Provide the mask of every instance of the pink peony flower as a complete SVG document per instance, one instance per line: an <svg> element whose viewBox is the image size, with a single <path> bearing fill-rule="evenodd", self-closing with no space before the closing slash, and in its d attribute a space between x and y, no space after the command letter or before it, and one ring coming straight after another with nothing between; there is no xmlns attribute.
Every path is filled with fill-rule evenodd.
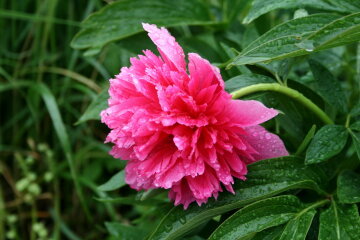
<svg viewBox="0 0 360 240"><path fill-rule="evenodd" d="M232 186L235 178L246 180L247 165L258 160L288 155L283 143L277 136L258 125L278 115L278 111L265 107L261 102L253 101L232 100L231 95L225 92L223 81L218 69L195 53L188 53L189 64L187 69L183 50L165 28L158 29L155 25L143 24L144 28L159 50L161 57L155 55L147 49L137 58L130 58L132 66L122 68L120 74L110 81L108 108L101 113L102 120L111 130L105 141L114 143L110 155L128 161L126 168L126 182L135 190L158 188L170 189L169 196L176 204L183 204L186 209L191 202L195 201L200 205L213 195L216 199L223 186L229 191L234 193Z"/></svg>

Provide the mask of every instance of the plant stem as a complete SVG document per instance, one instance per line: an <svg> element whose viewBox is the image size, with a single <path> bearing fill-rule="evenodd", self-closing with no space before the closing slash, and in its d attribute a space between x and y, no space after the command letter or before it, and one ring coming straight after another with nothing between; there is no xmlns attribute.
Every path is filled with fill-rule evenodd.
<svg viewBox="0 0 360 240"><path fill-rule="evenodd" d="M241 97L247 95L258 92L267 91L279 92L292 98L303 104L305 106L320 118L324 123L329 124L334 124L334 123L327 114L310 100L304 96L304 95L297 91L288 87L275 83L266 83L262 84L257 84L242 88L231 93L233 99L236 99Z"/></svg>

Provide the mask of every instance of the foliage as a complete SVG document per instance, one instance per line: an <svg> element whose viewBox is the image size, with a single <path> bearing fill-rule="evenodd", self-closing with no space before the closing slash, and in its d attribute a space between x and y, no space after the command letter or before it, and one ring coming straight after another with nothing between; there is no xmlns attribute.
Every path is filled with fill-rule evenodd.
<svg viewBox="0 0 360 240"><path fill-rule="evenodd" d="M360 220L358 208L360 200L360 43L360 3L350 0L306 0L298 1L280 0L265 4L260 0L191 0L173 1L167 0L69 1L61 2L56 0L38 1L0 1L0 24L5 31L0 41L0 103L2 111L0 117L0 239L254 239L360 239ZM237 180L234 187L236 194L224 192L200 207L192 203L187 211L169 202L166 191L153 190L139 193L125 185L123 168L126 162L114 159L107 154L111 147L102 143L108 131L99 121L99 112L106 107L108 79L117 74L122 66L128 66L130 57L138 55L145 49L156 51L141 27L141 21L168 27L187 52L196 52L220 68L227 90L244 99L256 99L283 112L277 118L266 124L266 128L278 134L285 143L292 156L265 160L250 165L246 181Z"/></svg>

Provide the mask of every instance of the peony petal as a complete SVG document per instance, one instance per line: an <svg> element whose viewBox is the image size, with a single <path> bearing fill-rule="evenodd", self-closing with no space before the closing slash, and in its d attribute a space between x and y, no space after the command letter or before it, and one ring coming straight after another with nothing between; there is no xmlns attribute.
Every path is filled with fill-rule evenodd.
<svg viewBox="0 0 360 240"><path fill-rule="evenodd" d="M205 59L204 59L197 54L193 53L189 53L189 67L188 65L190 76L190 81L188 85L189 92L192 96L196 97L200 93L202 89L210 87L212 85L217 85L220 91L224 89L224 84L220 74L219 73L219 69L213 66ZM209 89L209 92L214 92L214 90Z"/></svg>
<svg viewBox="0 0 360 240"><path fill-rule="evenodd" d="M230 117L231 116L233 122L243 127L252 126L260 124L271 119L277 115L278 111L272 108L268 108L259 101L251 100L243 101L245 100L234 100L229 103L227 111Z"/></svg>
<svg viewBox="0 0 360 240"><path fill-rule="evenodd" d="M143 27L148 33L148 35L151 39L156 45L161 55L166 63L172 63L177 70L181 70L186 71L185 56L183 50L180 45L176 42L175 38L164 28L159 28L155 25L143 23Z"/></svg>
<svg viewBox="0 0 360 240"><path fill-rule="evenodd" d="M278 136L267 131L264 127L260 126L254 126L246 128L248 135L244 137L248 143L252 145L252 147L259 153L254 156L256 160L260 160L264 159L280 157L289 155L282 141Z"/></svg>

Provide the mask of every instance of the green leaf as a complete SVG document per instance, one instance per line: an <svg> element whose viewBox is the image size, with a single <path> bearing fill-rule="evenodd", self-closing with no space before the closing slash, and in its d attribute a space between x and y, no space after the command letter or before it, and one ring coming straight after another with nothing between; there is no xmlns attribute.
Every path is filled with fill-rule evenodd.
<svg viewBox="0 0 360 240"><path fill-rule="evenodd" d="M330 3L339 9L340 9L344 11L352 12L356 12L360 11L360 1L354 0L326 0Z"/></svg>
<svg viewBox="0 0 360 240"><path fill-rule="evenodd" d="M243 74L238 76L237 76L226 81L225 83L225 87L226 91L231 92L247 86L248 86L261 83L274 83L274 80L271 78L263 75L255 74Z"/></svg>
<svg viewBox="0 0 360 240"><path fill-rule="evenodd" d="M312 189L322 194L325 194L324 188L328 178L324 171L327 168L315 166L308 167L304 165L303 160L292 156L282 158L263 160L255 163L248 166L248 173L246 182L237 181L234 187L236 193L234 195L225 192L220 194L218 200L211 199L203 206L199 207L192 204L185 212L182 206L174 207L164 218L159 225L151 235L149 239L176 239L182 237L188 232L196 228L203 223L216 216L231 210L239 208L249 203L272 196L291 189L303 188Z"/></svg>
<svg viewBox="0 0 360 240"><path fill-rule="evenodd" d="M257 233L256 234L255 236L250 238L252 240L274 240L279 238L282 232L284 227L281 225L279 226L273 227L262 231Z"/></svg>
<svg viewBox="0 0 360 240"><path fill-rule="evenodd" d="M246 48L236 57L232 61L228 66L248 64L252 64L265 61L268 62L297 56L306 55L310 53L355 42L360 40L360 13L356 13L340 18L331 14L316 14L301 18L290 20L273 28L255 41Z"/></svg>
<svg viewBox="0 0 360 240"><path fill-rule="evenodd" d="M340 203L356 203L360 202L360 176L359 174L349 170L346 170L339 175L337 181L337 192L338 198Z"/></svg>
<svg viewBox="0 0 360 240"><path fill-rule="evenodd" d="M80 118L76 123L77 124L79 124L85 122L89 120L100 120L100 112L105 109L106 109L108 105L107 100L109 97L108 90L104 90L94 99L88 107Z"/></svg>
<svg viewBox="0 0 360 240"><path fill-rule="evenodd" d="M352 132L349 128L350 136L351 134L353 144L357 153L359 160L360 158L360 133L356 133Z"/></svg>
<svg viewBox="0 0 360 240"><path fill-rule="evenodd" d="M138 227L124 225L120 223L114 222L105 222L105 225L109 233L117 239L122 240L138 240L145 239L146 233L142 228L138 228Z"/></svg>
<svg viewBox="0 0 360 240"><path fill-rule="evenodd" d="M105 183L99 186L98 189L100 191L112 191L120 188L126 185L125 180L125 171L123 170L113 176Z"/></svg>
<svg viewBox="0 0 360 240"><path fill-rule="evenodd" d="M334 156L340 152L344 147L347 141L348 135L347 129L343 126L337 125L327 125L323 127L316 133L307 150L306 155L305 164L312 164L322 162Z"/></svg>
<svg viewBox="0 0 360 240"><path fill-rule="evenodd" d="M316 84L316 89L321 96L332 106L333 106L341 112L345 112L347 106L346 97L341 87L340 83L333 75L328 69L318 62L314 60L309 60L309 64L315 80Z"/></svg>
<svg viewBox="0 0 360 240"><path fill-rule="evenodd" d="M293 219L288 222L285 227L285 228L280 237L279 240L304 240L306 237L311 225L316 212L314 209L319 207L329 202L329 200L325 199L327 200L322 200L318 202L316 202L306 206L306 208L305 208L296 214Z"/></svg>
<svg viewBox="0 0 360 240"><path fill-rule="evenodd" d="M303 141L298 148L295 154L296 155L298 155L302 153L306 148L314 136L316 129L316 125L313 125L305 137Z"/></svg>
<svg viewBox="0 0 360 240"><path fill-rule="evenodd" d="M358 121L354 123L350 126L351 129L356 131L360 131L360 121Z"/></svg>
<svg viewBox="0 0 360 240"><path fill-rule="evenodd" d="M360 100L351 110L350 115L354 117L355 117L359 115L360 115ZM359 62L360 64L360 61ZM360 69L360 66L359 67Z"/></svg>
<svg viewBox="0 0 360 240"><path fill-rule="evenodd" d="M312 209L308 211L306 211L306 209L298 213L296 217L289 221L286 226L280 237L280 240L303 240L305 239L311 225L313 219L316 213L317 212L313 209Z"/></svg>
<svg viewBox="0 0 360 240"><path fill-rule="evenodd" d="M71 47L78 49L91 48L97 51L108 43L119 40L143 31L141 23L143 22L155 24L161 26L198 25L208 24L213 23L208 10L199 0L184 0L175 2L171 0L149 0L145 1L139 0L121 0L108 5L97 12L89 16L82 24L82 29L75 37L71 43Z"/></svg>
<svg viewBox="0 0 360 240"><path fill-rule="evenodd" d="M244 19L242 23L247 24L251 22L260 16L271 11L278 9L304 8L308 8L306 7L324 10L338 11L342 11L341 10L336 8L330 4L322 0L267 0L266 4L265 5L263 0L254 0L252 4L252 6L247 16Z"/></svg>
<svg viewBox="0 0 360 240"><path fill-rule="evenodd" d="M294 218L295 214L301 212L304 208L303 204L293 195L288 195L286 196L280 196L259 201L253 204L248 205L231 216L216 229L209 238L209 240L226 239L244 239L265 229L283 224Z"/></svg>
<svg viewBox="0 0 360 240"><path fill-rule="evenodd" d="M358 210L356 205L354 204L351 205L339 204L334 201L332 201L331 207L325 211L321 213L320 217L320 221L319 240L330 240L360 239L360 220Z"/></svg>

